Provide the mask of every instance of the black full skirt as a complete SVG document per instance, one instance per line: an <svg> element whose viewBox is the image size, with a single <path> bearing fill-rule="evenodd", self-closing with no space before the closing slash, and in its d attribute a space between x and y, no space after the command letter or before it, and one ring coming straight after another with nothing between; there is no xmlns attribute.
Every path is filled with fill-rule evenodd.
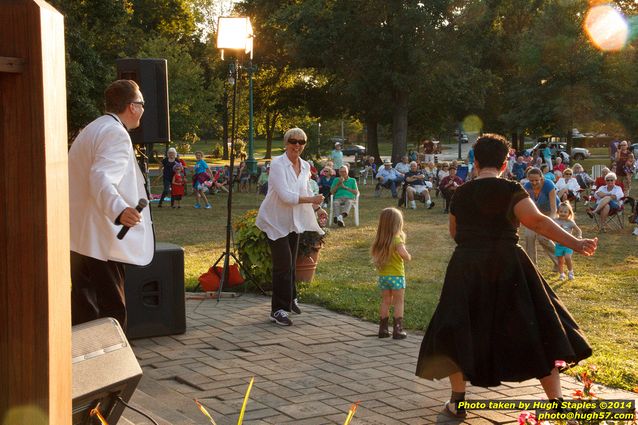
<svg viewBox="0 0 638 425"><path fill-rule="evenodd" d="M575 321L520 246L510 241L483 244L473 247L457 246L448 266L439 304L429 324L420 349L416 375L428 379L440 379L460 371L472 385L487 387L500 385L501 381L516 382L549 375L556 361L577 362L591 355L591 349Z"/></svg>

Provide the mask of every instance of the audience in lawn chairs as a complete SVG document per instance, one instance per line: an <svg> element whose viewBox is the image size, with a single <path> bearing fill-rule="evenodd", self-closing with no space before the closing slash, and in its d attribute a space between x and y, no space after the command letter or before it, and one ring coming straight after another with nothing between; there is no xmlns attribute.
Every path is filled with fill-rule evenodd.
<svg viewBox="0 0 638 425"><path fill-rule="evenodd" d="M594 179L586 173L584 169L580 163L575 163L572 168L574 177L579 185L581 189L586 190L590 189L594 183Z"/></svg>
<svg viewBox="0 0 638 425"><path fill-rule="evenodd" d="M581 188L576 179L573 175L573 170L570 168L565 168L562 176L556 183L557 196L559 197L560 201L565 201L576 202L580 200L580 196Z"/></svg>
<svg viewBox="0 0 638 425"><path fill-rule="evenodd" d="M439 184L439 188L445 200L445 206L444 213L449 213L449 204L452 197L458 187L462 185L464 181L456 175L457 168L456 165L449 165L449 175L445 177L441 180Z"/></svg>

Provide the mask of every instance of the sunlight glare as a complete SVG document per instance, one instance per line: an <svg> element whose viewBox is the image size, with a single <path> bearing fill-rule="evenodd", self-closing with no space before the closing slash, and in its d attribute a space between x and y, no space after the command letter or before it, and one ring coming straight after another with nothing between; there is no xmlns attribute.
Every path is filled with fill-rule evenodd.
<svg viewBox="0 0 638 425"><path fill-rule="evenodd" d="M621 49L626 45L629 33L629 27L627 21L620 12L610 5L606 4L592 7L587 13L584 24L584 28L591 42L599 49L603 51L617 51Z"/></svg>

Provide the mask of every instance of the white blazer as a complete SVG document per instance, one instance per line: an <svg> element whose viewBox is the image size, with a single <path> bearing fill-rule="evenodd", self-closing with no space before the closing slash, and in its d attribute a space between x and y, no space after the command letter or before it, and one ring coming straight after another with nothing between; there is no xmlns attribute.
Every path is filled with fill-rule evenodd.
<svg viewBox="0 0 638 425"><path fill-rule="evenodd" d="M143 210L141 223L133 227L121 241L115 237L122 227L114 222L126 207L136 207L140 198L147 199L143 175L137 163L130 136L122 123L115 114L107 114L96 119L81 131L73 143L69 152L69 181L71 250L80 254L104 261L110 260L137 265L148 265L154 256L155 240L149 206Z"/></svg>

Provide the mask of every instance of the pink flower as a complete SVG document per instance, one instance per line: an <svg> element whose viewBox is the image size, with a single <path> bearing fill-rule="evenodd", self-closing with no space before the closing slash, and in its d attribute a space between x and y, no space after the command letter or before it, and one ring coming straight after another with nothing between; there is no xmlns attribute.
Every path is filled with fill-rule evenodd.
<svg viewBox="0 0 638 425"><path fill-rule="evenodd" d="M566 367L567 365L567 363L563 360L555 360L555 367L561 369Z"/></svg>

